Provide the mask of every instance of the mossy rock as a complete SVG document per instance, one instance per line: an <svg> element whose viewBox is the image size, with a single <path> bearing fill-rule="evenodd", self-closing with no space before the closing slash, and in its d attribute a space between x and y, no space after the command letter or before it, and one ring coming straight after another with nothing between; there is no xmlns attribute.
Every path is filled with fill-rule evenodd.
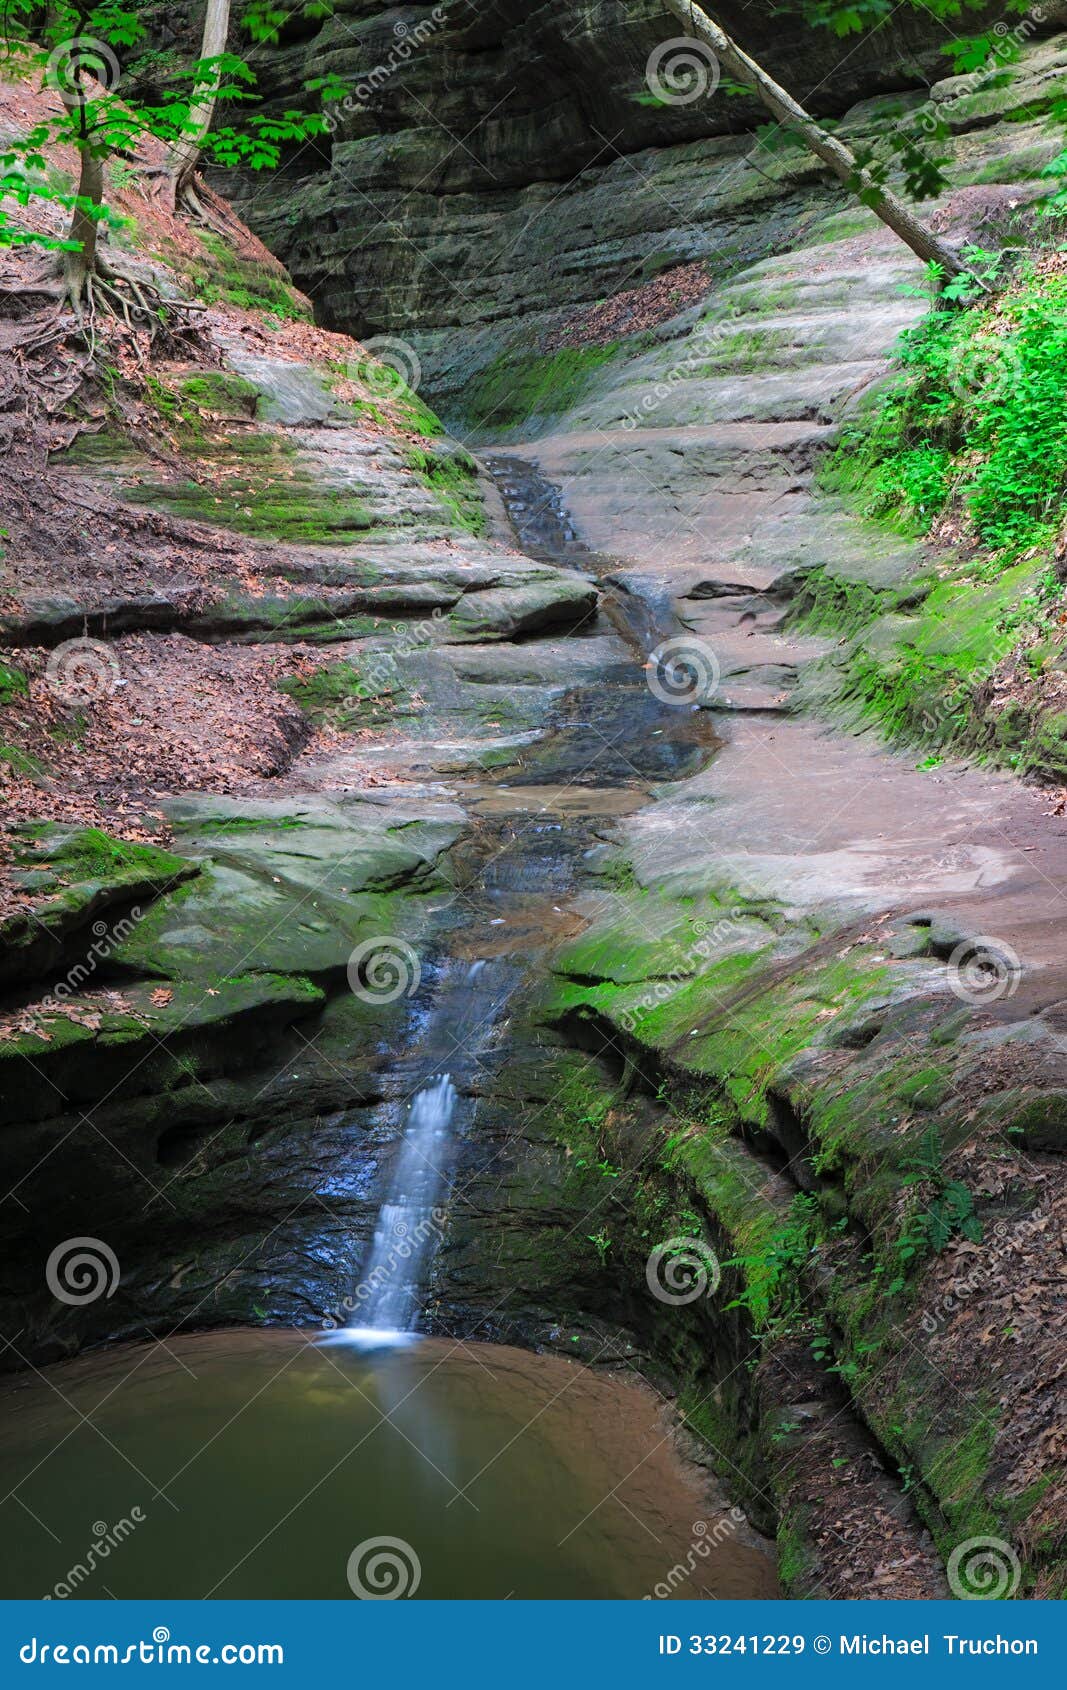
<svg viewBox="0 0 1067 1690"><path fill-rule="evenodd" d="M139 909L200 872L196 863L150 844L120 840L96 828L79 828L51 822L25 824L14 833L15 887L34 898L32 910L13 914L0 925L0 984L37 979L70 966L79 971L76 985L83 985L97 970L99 953L110 954L123 936L105 928L90 947L81 939L87 925L106 909L124 910L123 931L142 917Z"/></svg>
<svg viewBox="0 0 1067 1690"><path fill-rule="evenodd" d="M487 521L483 500L478 485L477 467L473 458L461 447L434 449L427 447L411 448L406 455L407 462L424 486L438 498L455 526L477 535L485 533Z"/></svg>
<svg viewBox="0 0 1067 1690"><path fill-rule="evenodd" d="M903 1105L922 1111L932 1111L937 1109L950 1093L952 1084L951 1072L931 1066L908 1077L899 1088L898 1095Z"/></svg>
<svg viewBox="0 0 1067 1690"><path fill-rule="evenodd" d="M208 482L143 483L123 489L128 502L160 509L187 520L201 521L256 536L309 544L349 544L377 526L377 518L363 499L349 489L324 486L309 473L291 469L266 475L221 467L218 477Z"/></svg>
<svg viewBox="0 0 1067 1690"><path fill-rule="evenodd" d="M113 1103L127 1097L162 1094L202 1081L206 1075L228 1074L269 1058L280 1029L315 1010L326 998L323 989L305 978L265 972L218 978L208 994L198 982L174 982L164 1003L151 994L159 989L147 984L123 988L129 1011L105 1010L94 1027L61 1013L41 1016L40 1033L25 1033L0 1045L0 1121L16 1124L44 1121L70 1108L90 1108L103 1096Z"/></svg>
<svg viewBox="0 0 1067 1690"><path fill-rule="evenodd" d="M512 429L541 426L575 406L590 388L598 370L620 352L620 341L604 345L561 348L550 354L530 353L515 346L503 352L468 383L463 394L464 409L471 421L499 438Z"/></svg>
<svg viewBox="0 0 1067 1690"><path fill-rule="evenodd" d="M574 574L554 570L549 577L531 580L528 584L485 589L466 593L447 620L448 637L453 641L479 643L486 640L508 640L549 628L577 626L595 614L598 600L595 585Z"/></svg>
<svg viewBox="0 0 1067 1690"><path fill-rule="evenodd" d="M212 371L182 380L179 390L184 400L196 409L224 419L237 420L250 418L255 415L258 393L256 384L231 371Z"/></svg>
<svg viewBox="0 0 1067 1690"><path fill-rule="evenodd" d="M6 662L0 662L0 706L10 704L15 698L26 695L28 688L27 678L21 669Z"/></svg>
<svg viewBox="0 0 1067 1690"><path fill-rule="evenodd" d="M288 677L279 682L279 689L289 695L316 723L328 721L342 729L367 726L383 720L389 721L410 709L410 692L402 681L399 666L389 652L375 653L363 664L345 661L325 666L304 677Z"/></svg>
<svg viewBox="0 0 1067 1690"><path fill-rule="evenodd" d="M1067 780L1067 713L1054 713L1046 716L1039 721L1029 742L1023 745L1023 754L1027 771L1051 782L1061 783Z"/></svg>
<svg viewBox="0 0 1067 1690"><path fill-rule="evenodd" d="M277 266L238 255L224 238L212 231L200 229L198 233L205 250L205 258L192 266L198 282L198 294L208 303L223 300L245 309L262 311L283 320L309 320L312 311Z"/></svg>
<svg viewBox="0 0 1067 1690"><path fill-rule="evenodd" d="M1061 1153L1067 1150L1067 1092L1057 1091L1034 1098L1011 1110L1006 1122L1007 1129L1013 1140L1028 1150Z"/></svg>

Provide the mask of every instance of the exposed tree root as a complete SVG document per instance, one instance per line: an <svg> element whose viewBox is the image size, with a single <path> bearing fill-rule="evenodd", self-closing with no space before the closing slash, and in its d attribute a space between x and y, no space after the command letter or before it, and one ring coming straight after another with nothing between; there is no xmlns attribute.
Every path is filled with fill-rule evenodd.
<svg viewBox="0 0 1067 1690"><path fill-rule="evenodd" d="M204 191L204 186L198 178L194 177L176 184L175 208L209 229L221 238L226 239L232 234L232 224L213 209Z"/></svg>
<svg viewBox="0 0 1067 1690"><path fill-rule="evenodd" d="M98 250L91 267L78 262L82 254L61 254L47 265L21 266L0 274L0 457L28 451L34 462L100 423L77 398L98 370L100 349L106 345L108 362L128 370L144 370L154 355L201 356L199 321L205 305L165 295L149 277L131 273L120 256Z"/></svg>
<svg viewBox="0 0 1067 1690"><path fill-rule="evenodd" d="M235 234L242 235L246 233L227 204L216 195L196 173L176 174L170 165L146 165L141 163L142 176L151 181L151 192L170 215L184 216L192 222L207 228L220 237L232 241Z"/></svg>

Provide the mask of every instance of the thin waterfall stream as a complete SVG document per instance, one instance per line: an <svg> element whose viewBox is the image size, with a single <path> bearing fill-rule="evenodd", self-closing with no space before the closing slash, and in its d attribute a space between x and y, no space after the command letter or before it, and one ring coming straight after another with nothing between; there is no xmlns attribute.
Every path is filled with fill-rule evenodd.
<svg viewBox="0 0 1067 1690"><path fill-rule="evenodd" d="M399 1076L410 1088L399 1139L382 1177L379 1208L373 1234L354 1289L345 1303L351 1318L321 1341L371 1350L412 1344L422 1331L428 1276L443 1233L456 1156L461 1096L460 1087L477 1070L487 1039L516 979L480 958L470 963L447 958L438 970L437 988L425 1016L416 1021L410 1062L398 1065Z"/></svg>
<svg viewBox="0 0 1067 1690"><path fill-rule="evenodd" d="M433 1079L412 1101L402 1147L386 1201L381 1207L363 1280L370 1294L362 1310L363 1322L350 1325L350 1338L369 1342L402 1341L415 1332L425 1265L439 1231L435 1222L435 1207L444 1179L443 1163L458 1095L449 1073Z"/></svg>

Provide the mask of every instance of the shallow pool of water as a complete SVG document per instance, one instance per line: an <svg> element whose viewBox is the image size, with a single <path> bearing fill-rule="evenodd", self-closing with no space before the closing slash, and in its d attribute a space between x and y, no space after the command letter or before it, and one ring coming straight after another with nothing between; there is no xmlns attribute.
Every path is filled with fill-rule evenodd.
<svg viewBox="0 0 1067 1690"><path fill-rule="evenodd" d="M374 1352L309 1343L301 1333L225 1332L109 1351L9 1381L0 1390L0 1478L3 1507L0 1585L5 1596L339 1598L403 1591L422 1598L633 1598L659 1590L677 1597L769 1597L776 1593L772 1563L747 1526L709 1491L705 1475L679 1459L657 1400L647 1388L567 1362L496 1346L423 1340L407 1348Z"/></svg>

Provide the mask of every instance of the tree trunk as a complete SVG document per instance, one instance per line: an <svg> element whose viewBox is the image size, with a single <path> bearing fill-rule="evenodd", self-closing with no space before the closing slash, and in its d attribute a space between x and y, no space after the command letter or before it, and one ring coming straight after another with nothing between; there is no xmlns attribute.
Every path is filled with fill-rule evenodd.
<svg viewBox="0 0 1067 1690"><path fill-rule="evenodd" d="M74 207L67 239L79 242L79 250L64 253L64 272L67 294L76 311L80 308L87 277L94 271L99 223L79 204ZM87 201L94 207L99 207L103 199L104 174L103 157L87 144L80 149L80 174L77 192L79 200Z"/></svg>
<svg viewBox="0 0 1067 1690"><path fill-rule="evenodd" d="M682 24L687 33L707 45L726 72L755 91L780 125L798 136L877 216L926 263L937 263L949 278L963 273L966 267L956 250L940 239L900 198L877 183L867 170L860 167L851 151L824 129L692 0L663 0L663 4Z"/></svg>
<svg viewBox="0 0 1067 1690"><path fill-rule="evenodd" d="M218 75L210 86L203 89L190 105L187 134L173 146L168 163L168 173L172 186L175 204L180 201L187 189L199 163L203 138L210 128L217 98ZM230 0L208 0L199 61L218 58L225 52L229 32Z"/></svg>

